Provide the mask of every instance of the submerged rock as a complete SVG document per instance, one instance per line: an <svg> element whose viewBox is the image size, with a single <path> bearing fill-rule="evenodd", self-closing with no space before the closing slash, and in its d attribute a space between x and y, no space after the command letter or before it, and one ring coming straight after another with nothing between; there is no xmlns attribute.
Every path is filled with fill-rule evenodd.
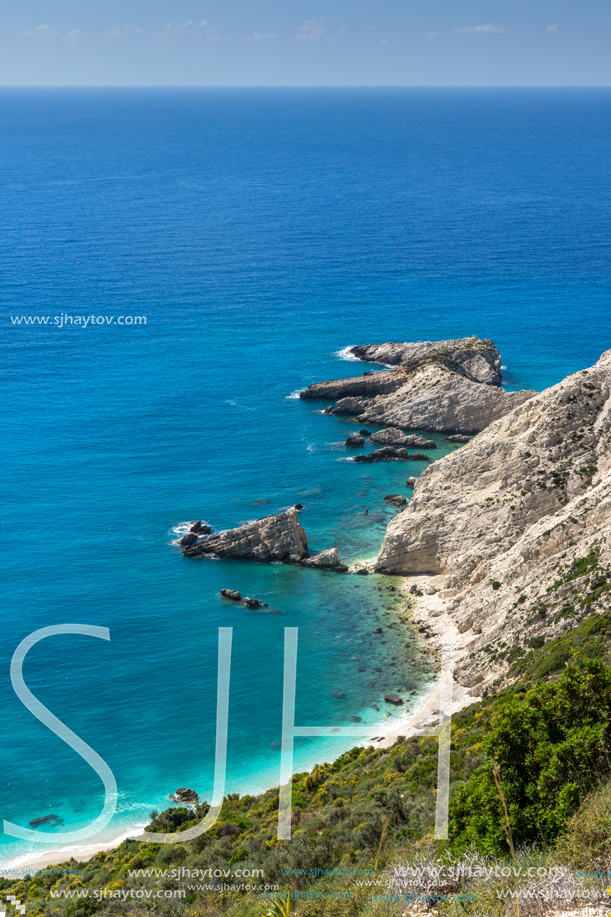
<svg viewBox="0 0 611 917"><path fill-rule="evenodd" d="M55 814L51 814L43 817L36 818L29 822L29 826L33 828L37 828L42 826L46 824L56 826L63 825L64 823L63 819L59 816Z"/></svg>
<svg viewBox="0 0 611 917"><path fill-rule="evenodd" d="M256 521L219 534L207 537L195 544L185 547L183 552L185 556L192 557L216 556L221 558L248 559L263 562L295 560L294 562L307 558L308 552L306 533L299 523L296 507L292 507L284 512L268 516Z"/></svg>
<svg viewBox="0 0 611 917"><path fill-rule="evenodd" d="M311 557L301 561L303 566L324 569L331 569L340 572L345 572L349 569L340 561L337 548L333 548L319 553Z"/></svg>

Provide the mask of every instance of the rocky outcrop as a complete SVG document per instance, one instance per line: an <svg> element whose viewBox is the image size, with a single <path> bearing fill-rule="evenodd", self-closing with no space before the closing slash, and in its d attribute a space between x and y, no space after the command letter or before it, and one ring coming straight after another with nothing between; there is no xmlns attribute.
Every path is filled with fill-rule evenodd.
<svg viewBox="0 0 611 917"><path fill-rule="evenodd" d="M381 424L406 429L417 429L450 434L475 434L535 395L534 391L525 391L508 393L499 387L477 383L442 365L432 363L426 365L405 377L404 385L390 395L381 395L365 401L363 410L357 417L360 422Z"/></svg>
<svg viewBox="0 0 611 917"><path fill-rule="evenodd" d="M407 435L397 428L387 428L376 432L371 435L371 442L376 444L405 446L409 448L434 449L438 447L435 442L418 435Z"/></svg>
<svg viewBox="0 0 611 917"><path fill-rule="evenodd" d="M392 505L397 506L405 506L408 502L406 497L401 495L395 494L389 494L384 497L385 502Z"/></svg>
<svg viewBox="0 0 611 917"><path fill-rule="evenodd" d="M431 358L445 357L461 365L476 381L497 386L501 384L501 355L491 340L480 340L474 337L436 342L406 342L402 343L390 342L379 345L364 345L350 348L350 352L360 360L393 366Z"/></svg>
<svg viewBox="0 0 611 917"><path fill-rule="evenodd" d="M332 413L356 417L362 423L373 423L403 430L419 430L463 436L476 434L532 397L534 392L506 392L500 386L500 355L491 341L479 341L475 337L455 341L428 342L364 346L351 349L361 359L391 360L399 365L387 371L376 372L369 375L319 383L310 386L300 393L302 399L338 399Z"/></svg>
<svg viewBox="0 0 611 917"><path fill-rule="evenodd" d="M334 570L338 572L347 572L348 567L341 563L339 557L337 547L321 552L311 557L301 561L303 566L324 569Z"/></svg>
<svg viewBox="0 0 611 917"><path fill-rule="evenodd" d="M399 695L395 694L387 694L384 698L385 702L394 705L398 706L399 705L403 705L404 701Z"/></svg>
<svg viewBox="0 0 611 917"><path fill-rule="evenodd" d="M470 439L468 436L460 434L456 434L451 436L445 437L445 441L452 443L459 444L464 444L470 441Z"/></svg>
<svg viewBox="0 0 611 917"><path fill-rule="evenodd" d="M397 371L380 371L365 376L361 376L344 379L327 381L311 385L300 393L299 398L306 400L336 400L359 396L365 396L369 397L381 394L391 393L401 386L403 382L401 373Z"/></svg>
<svg viewBox="0 0 611 917"><path fill-rule="evenodd" d="M190 804L194 805L198 803L198 794L195 790L184 787L179 787L175 793L170 795L170 798L177 803Z"/></svg>
<svg viewBox="0 0 611 917"><path fill-rule="evenodd" d="M239 591L235 590L227 589L221 589L221 596L222 596L233 601L240 601L242 597Z"/></svg>
<svg viewBox="0 0 611 917"><path fill-rule="evenodd" d="M332 413L348 415L352 416L361 414L363 410L365 410L367 403L365 399L358 397L348 397L339 399L335 408L333 408Z"/></svg>
<svg viewBox="0 0 611 917"><path fill-rule="evenodd" d="M407 449L403 447L401 448L386 446L369 453L357 455L352 460L357 463L369 463L381 461L408 460L408 456Z"/></svg>
<svg viewBox="0 0 611 917"><path fill-rule="evenodd" d="M207 535L211 533L211 527L207 524L201 521L197 521L192 524L190 529L190 533L195 533L199 535Z"/></svg>
<svg viewBox="0 0 611 917"><path fill-rule="evenodd" d="M455 632L458 652L457 679L473 693L480 694L495 681L506 676L511 664L532 646L572 627L583 615L611 606L611 354L608 350L593 367L573 375L515 408L511 413L494 423L469 443L430 466L420 475L411 503L390 522L376 566L377 571L418 576L416 620L427 621L437 634ZM425 587L429 575L442 580L444 586L430 596Z"/></svg>
<svg viewBox="0 0 611 917"><path fill-rule="evenodd" d="M412 489L413 489L416 483L417 479L417 478L412 476L407 478L406 482L406 486Z"/></svg>
<svg viewBox="0 0 611 917"><path fill-rule="evenodd" d="M345 445L352 448L361 447L365 445L365 439L361 436L353 435L346 438Z"/></svg>
<svg viewBox="0 0 611 917"><path fill-rule="evenodd" d="M188 546L193 544L197 542L198 538L197 534L193 533L194 532L189 532L180 539L178 543L182 546Z"/></svg>
<svg viewBox="0 0 611 917"><path fill-rule="evenodd" d="M206 537L195 544L184 548L183 554L188 557L214 556L223 558L248 559L262 562L285 561L299 562L308 556L307 536L298 519L296 507L292 507L286 511L265 517L261 519L222 533Z"/></svg>

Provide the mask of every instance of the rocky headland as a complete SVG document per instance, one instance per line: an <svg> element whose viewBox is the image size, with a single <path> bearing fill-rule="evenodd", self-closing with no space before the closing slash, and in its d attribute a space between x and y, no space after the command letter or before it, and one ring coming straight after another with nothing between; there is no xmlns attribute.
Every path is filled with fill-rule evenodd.
<svg viewBox="0 0 611 917"><path fill-rule="evenodd" d="M373 423L404 430L418 430L451 434L474 435L536 394L531 391L507 393L501 387L501 357L493 342L473 337L450 341L373 345L365 345L351 348L351 352L360 359L392 365L387 371L366 372L362 376L313 384L300 393L300 398L307 400L336 400L331 412L355 417L359 423Z"/></svg>
<svg viewBox="0 0 611 917"><path fill-rule="evenodd" d="M491 340L479 340L475 336L467 338L432 342L389 342L379 345L362 345L349 348L349 352L359 360L390 366L412 363L430 358L446 358L460 364L472 378L479 382L495 385L501 385L501 355Z"/></svg>
<svg viewBox="0 0 611 917"><path fill-rule="evenodd" d="M533 648L572 628L586 616L611 606L611 438L611 351L607 351L592 368L575 373L551 388L530 397L461 448L427 467L414 483L414 495L407 507L390 521L375 570L409 577L416 595L415 617L433 637L452 632L456 638L459 683L477 695L511 677L512 666Z"/></svg>

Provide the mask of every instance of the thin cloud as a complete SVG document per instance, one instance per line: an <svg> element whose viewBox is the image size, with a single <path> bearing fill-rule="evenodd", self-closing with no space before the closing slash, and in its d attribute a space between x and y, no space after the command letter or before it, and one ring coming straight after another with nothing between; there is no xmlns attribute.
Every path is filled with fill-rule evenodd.
<svg viewBox="0 0 611 917"><path fill-rule="evenodd" d="M249 42L254 42L277 38L277 35L273 34L262 34L255 31L253 35L244 38L244 41Z"/></svg>
<svg viewBox="0 0 611 917"><path fill-rule="evenodd" d="M556 22L555 24L548 26L546 30L549 33L556 33L558 28L558 24Z"/></svg>
<svg viewBox="0 0 611 917"><path fill-rule="evenodd" d="M21 37L50 38L62 38L62 33L58 30L46 24L41 24L33 29L14 33Z"/></svg>
<svg viewBox="0 0 611 917"><path fill-rule="evenodd" d="M440 32L430 31L425 33L423 37L426 39L434 39L440 36Z"/></svg>
<svg viewBox="0 0 611 917"><path fill-rule="evenodd" d="M490 24L486 24L484 25L476 25L463 28L456 28L453 30L454 34L487 34L500 33L505 31L504 27Z"/></svg>
<svg viewBox="0 0 611 917"><path fill-rule="evenodd" d="M321 38L325 30L317 21L307 20L302 23L299 27L298 32L295 36L295 40L317 40Z"/></svg>

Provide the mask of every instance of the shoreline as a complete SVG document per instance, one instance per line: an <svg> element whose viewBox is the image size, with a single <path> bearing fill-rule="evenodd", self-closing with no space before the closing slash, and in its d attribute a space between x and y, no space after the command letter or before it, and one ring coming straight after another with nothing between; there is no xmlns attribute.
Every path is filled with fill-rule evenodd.
<svg viewBox="0 0 611 917"><path fill-rule="evenodd" d="M0 876L17 880L31 873L62 865L68 862L85 863L101 852L108 852L119 847L124 840L141 837L148 822L136 824L122 830L113 838L88 845L59 848L42 853L30 853L16 859L9 865L0 867ZM372 725L372 730L379 734L376 739L354 739L353 746L366 747L370 745L377 749L390 748L399 736L410 737L416 734L422 720L433 715L440 707L440 685L438 679L432 689L416 698L416 707L395 721ZM480 699L469 694L469 690L453 681L452 715ZM375 559L368 557L352 561L350 569L372 565ZM400 589L403 596L407 597L413 577L403 577ZM409 621L397 612L397 619L402 627L409 627ZM439 634L431 634L431 641L439 645ZM270 789L278 784L272 782L266 789ZM334 761L344 753L339 752ZM431 577L422 577L428 581Z"/></svg>

